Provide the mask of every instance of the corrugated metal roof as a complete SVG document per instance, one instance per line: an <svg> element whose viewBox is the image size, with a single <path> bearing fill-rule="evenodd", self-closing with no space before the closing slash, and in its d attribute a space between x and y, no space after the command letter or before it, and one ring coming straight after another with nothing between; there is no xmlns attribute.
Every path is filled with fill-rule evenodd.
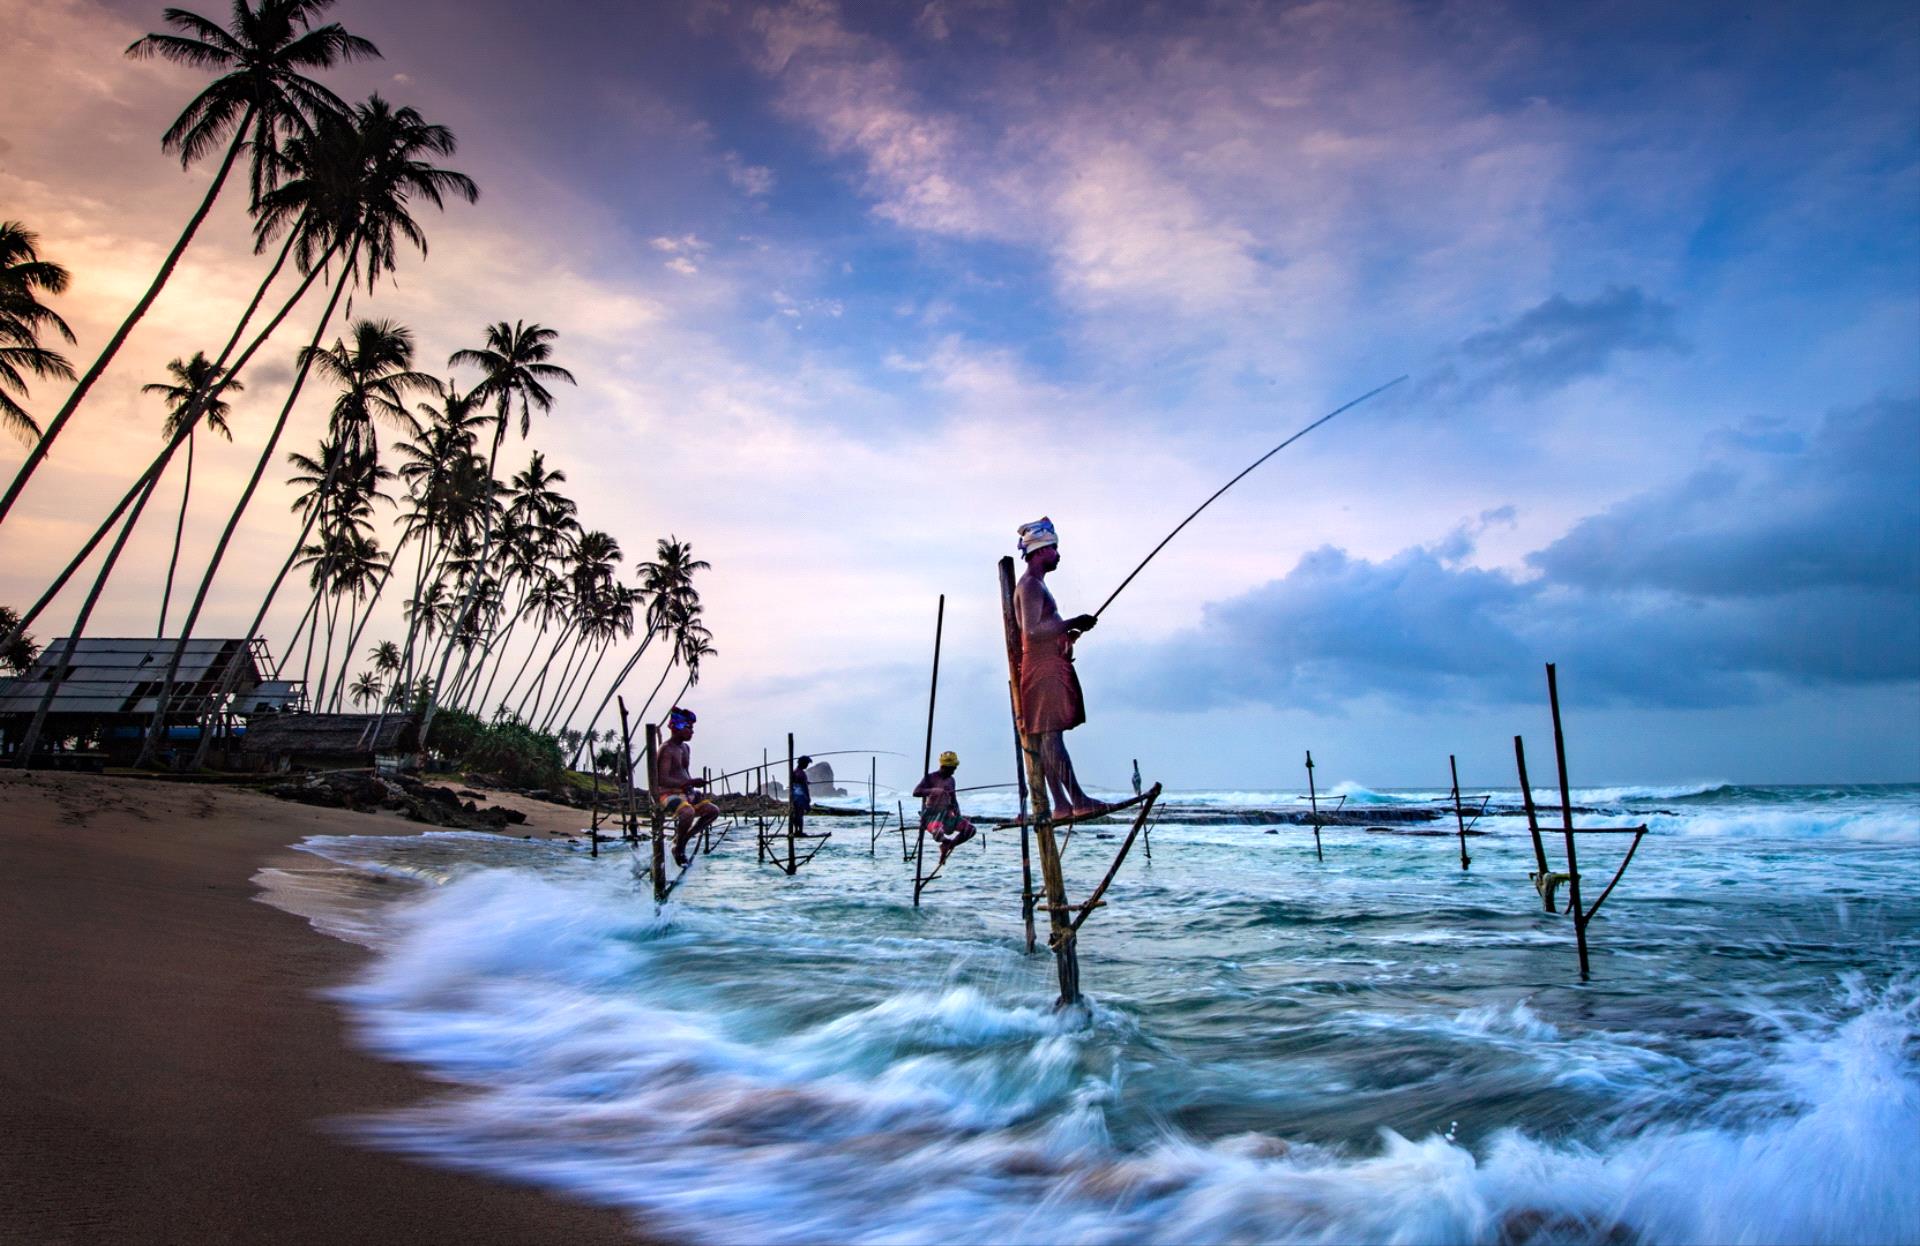
<svg viewBox="0 0 1920 1246"><path fill-rule="evenodd" d="M31 714L36 712L58 668L60 683L49 712L60 714L152 714L178 639L162 638L84 638L76 644L63 637L48 644L26 673L0 682L0 714ZM229 691L243 695L261 682L261 672L253 648L239 638L186 640L175 679L173 711L183 714L203 713L234 661L241 663Z"/></svg>

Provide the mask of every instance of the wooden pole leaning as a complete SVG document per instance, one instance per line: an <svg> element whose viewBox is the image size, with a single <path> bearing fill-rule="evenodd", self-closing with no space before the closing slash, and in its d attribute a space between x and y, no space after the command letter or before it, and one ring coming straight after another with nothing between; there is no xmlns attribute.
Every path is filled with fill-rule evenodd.
<svg viewBox="0 0 1920 1246"><path fill-rule="evenodd" d="M1036 949L1036 937L1034 915L1035 898L1030 851L1030 829L1024 820L1019 828L1022 877L1022 915L1027 953L1032 954ZM1016 768L1017 808L1024 810L1027 806L1027 784L1021 735L1019 727L1017 679L1010 682L1010 697L1016 754Z"/></svg>
<svg viewBox="0 0 1920 1246"><path fill-rule="evenodd" d="M1466 827L1461 800L1461 795L1458 778L1456 756L1449 754L1449 760L1452 783L1452 797L1455 807L1459 839L1460 866L1463 871L1469 870L1470 862L1466 840Z"/></svg>
<svg viewBox="0 0 1920 1246"><path fill-rule="evenodd" d="M1052 816L1037 739L1020 725L1018 736L1027 783L1034 842L1040 857L1049 921L1049 946L1054 951L1060 992L1056 1007L1068 1007L1081 1001L1076 937L1065 892L1064 875L1052 828ZM1014 560L1007 555L998 564L1001 597L1016 721L1020 721L1019 681L1021 654L1021 636L1014 605Z"/></svg>
<svg viewBox="0 0 1920 1246"><path fill-rule="evenodd" d="M877 846L877 757L870 759L869 802L870 824L870 857L876 854Z"/></svg>
<svg viewBox="0 0 1920 1246"><path fill-rule="evenodd" d="M646 751L649 815L651 834L652 888L656 904L664 904L670 890L665 870L666 859L663 804L658 798L657 727L649 722L647 726Z"/></svg>
<svg viewBox="0 0 1920 1246"><path fill-rule="evenodd" d="M938 599L935 640L929 698L929 707L923 754L923 776L931 773L931 750L935 718L944 617L944 593ZM924 874L924 845L927 821L923 805L916 841L913 861L915 872L913 891L913 906L918 909L922 892L928 880Z"/></svg>
<svg viewBox="0 0 1920 1246"><path fill-rule="evenodd" d="M1317 793L1313 774L1315 766L1309 749L1306 753L1305 764L1309 781L1309 795L1312 823L1316 849L1316 856L1319 861L1324 861L1321 838L1321 824L1319 818L1317 803Z"/></svg>
<svg viewBox="0 0 1920 1246"><path fill-rule="evenodd" d="M622 771L619 791L621 812L622 838L629 841L635 840L637 828L634 816L633 791L633 779L634 763L629 716L623 697L616 697L620 713L622 744Z"/></svg>
<svg viewBox="0 0 1920 1246"><path fill-rule="evenodd" d="M1581 976L1584 981L1590 974L1586 929L1586 914L1580 898L1580 876L1577 862L1563 730L1557 693L1556 665L1549 663L1546 668L1557 765L1566 851L1570 910L1574 920Z"/></svg>
<svg viewBox="0 0 1920 1246"><path fill-rule="evenodd" d="M1536 863L1536 872L1530 877L1542 901L1544 910L1549 913L1557 912L1553 892L1556 884L1555 876L1549 870L1536 808L1533 801L1527 768L1522 737L1516 734L1514 744L1519 781Z"/></svg>

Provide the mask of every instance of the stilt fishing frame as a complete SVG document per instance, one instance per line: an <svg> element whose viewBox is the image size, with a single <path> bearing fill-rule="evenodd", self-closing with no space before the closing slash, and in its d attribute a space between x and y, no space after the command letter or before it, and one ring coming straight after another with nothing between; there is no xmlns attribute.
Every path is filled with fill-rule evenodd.
<svg viewBox="0 0 1920 1246"><path fill-rule="evenodd" d="M1484 814L1491 797L1491 793L1480 798L1480 806L1471 824L1464 817L1463 800L1459 783L1456 756L1449 754L1449 761L1452 783L1451 798L1455 808L1459 842L1460 866L1463 872L1469 869L1471 860L1467 848L1466 840L1471 825L1477 823Z"/></svg>
<svg viewBox="0 0 1920 1246"><path fill-rule="evenodd" d="M927 723L923 753L923 776L931 775L931 750L935 719L944 618L944 593L938 600ZM927 816L923 800L913 860L915 874L913 886L913 907L919 908L923 890L944 867L947 857L945 853L932 875L924 874L924 843L926 836Z"/></svg>
<svg viewBox="0 0 1920 1246"><path fill-rule="evenodd" d="M1574 827L1566 756L1564 732L1558 697L1556 664L1547 663L1546 671L1553 730L1567 868L1563 875L1549 871L1526 768L1522 737L1515 736L1516 759L1525 808L1539 871L1532 877L1547 912L1554 912L1553 888L1563 881L1568 886L1568 912L1574 923L1581 979L1585 982L1591 976L1587 926L1618 884L1650 828L1645 824L1622 827ZM1582 906L1575 836L1579 834L1628 834L1634 836L1616 872L1591 906Z"/></svg>

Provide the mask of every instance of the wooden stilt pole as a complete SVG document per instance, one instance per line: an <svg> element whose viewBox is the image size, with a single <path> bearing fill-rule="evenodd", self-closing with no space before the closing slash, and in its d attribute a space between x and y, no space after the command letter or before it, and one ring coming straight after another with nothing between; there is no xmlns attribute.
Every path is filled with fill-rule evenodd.
<svg viewBox="0 0 1920 1246"><path fill-rule="evenodd" d="M787 736L788 752L788 778L789 810L787 841L787 861L784 868L789 877L797 873L795 845L801 814L798 804L794 778L795 766L794 735L790 731Z"/></svg>
<svg viewBox="0 0 1920 1246"><path fill-rule="evenodd" d="M1316 847L1316 856L1319 861L1324 861L1321 840L1321 826L1318 815L1317 798L1313 772L1315 767L1310 750L1307 750L1305 763L1309 780L1311 816Z"/></svg>
<svg viewBox="0 0 1920 1246"><path fill-rule="evenodd" d="M664 904L669 890L665 867L666 857L663 803L658 799L657 760L657 727L650 722L646 728L646 759L650 829L652 836L651 850L653 893L656 904Z"/></svg>
<svg viewBox="0 0 1920 1246"><path fill-rule="evenodd" d="M1053 834L1052 817L1037 738L1022 729L1019 735L1028 789L1033 839L1039 853L1048 911L1050 930L1049 944L1054 952L1060 992L1057 1007L1076 1005L1081 999L1076 935L1070 920L1062 865ZM1021 656L1021 637L1014 606L1014 562L1010 556L1001 558L998 568L1011 680L1014 689L1015 717L1019 719L1019 667Z"/></svg>
<svg viewBox="0 0 1920 1246"><path fill-rule="evenodd" d="M1449 755L1450 770L1452 778L1452 795L1456 811L1456 817L1459 833L1460 866L1463 871L1469 870L1470 862L1466 840L1466 826L1461 801L1461 796L1457 771L1457 763L1455 755Z"/></svg>
<svg viewBox="0 0 1920 1246"><path fill-rule="evenodd" d="M908 843L904 820L904 803L902 799L897 802L898 831L901 847L903 862L913 860L913 852Z"/></svg>
<svg viewBox="0 0 1920 1246"><path fill-rule="evenodd" d="M622 837L629 841L635 840L637 828L633 812L633 785L632 780L634 764L629 718L623 697L616 697L620 712L622 740L622 774L620 788Z"/></svg>
<svg viewBox="0 0 1920 1246"><path fill-rule="evenodd" d="M1570 910L1574 920L1582 981L1591 976L1586 931L1587 914L1582 905L1580 894L1580 875L1577 862L1563 730L1557 692L1556 666L1548 662L1546 669L1554 736L1566 847Z"/></svg>
<svg viewBox="0 0 1920 1246"><path fill-rule="evenodd" d="M1033 954L1037 948L1034 916L1035 899L1032 870L1029 827L1024 819L1019 827L1022 877L1022 914L1027 954ZM1027 787L1018 717L1017 682L1010 681L1010 707L1012 711L1016 757L1016 785L1018 797L1017 808L1023 811L1027 808Z"/></svg>
<svg viewBox="0 0 1920 1246"><path fill-rule="evenodd" d="M1522 737L1516 734L1514 743L1519 780L1536 863L1536 873L1531 877L1546 912L1552 913L1556 911L1540 827L1531 792Z"/></svg>
<svg viewBox="0 0 1920 1246"><path fill-rule="evenodd" d="M935 640L929 698L929 708L923 755L923 776L931 773L931 749L937 699L939 668L944 619L944 593L938 599ZM923 871L927 819L923 805L914 853L915 878L913 892L913 904L917 909L925 882Z"/></svg>
<svg viewBox="0 0 1920 1246"><path fill-rule="evenodd" d="M870 759L869 803L870 819L870 857L875 855L877 843L877 757Z"/></svg>

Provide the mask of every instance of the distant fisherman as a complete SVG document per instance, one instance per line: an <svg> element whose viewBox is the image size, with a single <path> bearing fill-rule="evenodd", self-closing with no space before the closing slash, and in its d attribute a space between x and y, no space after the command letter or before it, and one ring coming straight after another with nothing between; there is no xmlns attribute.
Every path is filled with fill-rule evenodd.
<svg viewBox="0 0 1920 1246"><path fill-rule="evenodd" d="M1019 686L1022 730L1039 737L1043 773L1055 808L1066 810L1065 816L1092 816L1108 807L1087 796L1079 785L1062 734L1086 721L1084 700L1073 662L1073 644L1078 637L1094 627L1097 619L1088 614L1064 620L1043 578L1060 564L1058 537L1051 520L1046 517L1018 528L1019 548L1027 567L1015 590L1016 617L1023 635Z"/></svg>
<svg viewBox="0 0 1920 1246"><path fill-rule="evenodd" d="M691 741L697 719L693 711L676 706L669 715L670 741L659 748L656 762L657 800L661 801L665 813L675 821L672 855L676 866L687 866L686 845L693 836L704 832L719 816L721 810L700 791L700 783L691 773Z"/></svg>
<svg viewBox="0 0 1920 1246"><path fill-rule="evenodd" d="M806 816L811 807L810 780L807 772L812 762L811 756L803 755L798 758L790 776L790 825L796 833L804 831Z"/></svg>
<svg viewBox="0 0 1920 1246"><path fill-rule="evenodd" d="M914 789L912 794L923 799L921 823L940 845L940 863L944 863L954 848L972 838L976 833L974 825L960 814L954 777L960 759L954 751L941 753L939 769L926 775Z"/></svg>

